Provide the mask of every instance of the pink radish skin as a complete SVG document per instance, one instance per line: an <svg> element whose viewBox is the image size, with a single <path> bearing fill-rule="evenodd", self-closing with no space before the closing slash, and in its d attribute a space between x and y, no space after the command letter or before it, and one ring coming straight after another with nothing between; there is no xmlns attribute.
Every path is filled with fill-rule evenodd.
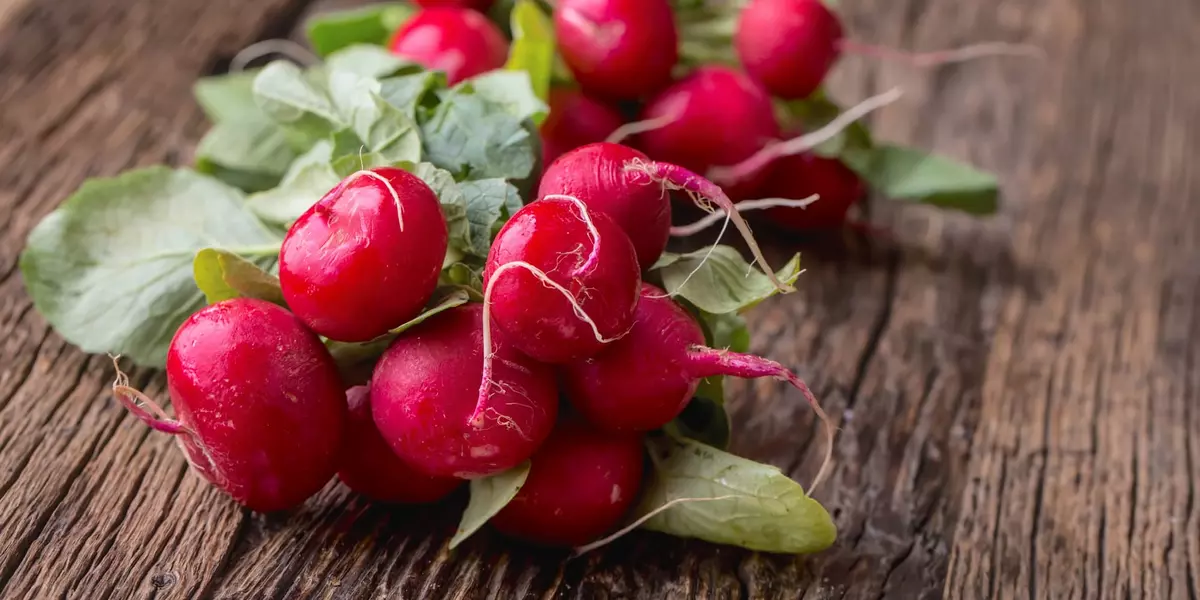
<svg viewBox="0 0 1200 600"><path fill-rule="evenodd" d="M506 223L494 239L484 271L485 300L501 338L525 354L545 363L563 363L595 354L609 341L624 335L631 325L638 298L640 272L632 243L619 226L603 213L590 210L580 201L563 198L544 198L522 208ZM570 298L541 279L532 269L540 271L552 282L569 292Z"/></svg>
<svg viewBox="0 0 1200 600"><path fill-rule="evenodd" d="M837 159L820 157L810 153L804 153L778 159L772 166L770 175L763 189L763 196L775 198L801 199L816 194L819 199L804 208L790 207L766 208L765 215L773 225L783 229L800 232L837 229L846 223L848 210L866 195L866 187L861 178Z"/></svg>
<svg viewBox="0 0 1200 600"><path fill-rule="evenodd" d="M678 60L678 34L670 5L667 0L558 0L554 12L554 27L560 53L576 79L586 92L598 97L627 100L640 98L653 93L669 83L672 70Z"/></svg>
<svg viewBox="0 0 1200 600"><path fill-rule="evenodd" d="M287 310L265 301L237 298L207 306L190 317L176 333L169 348L166 366L168 388L177 419L170 419L152 400L128 386L128 379L119 371L114 393L131 412L156 430L175 435L190 464L198 473L242 505L259 513L293 509L321 489L334 475L347 412L336 367L321 341Z"/></svg>
<svg viewBox="0 0 1200 600"><path fill-rule="evenodd" d="M493 0L413 0L415 4L425 9L440 8L460 8L471 9L482 12L486 12L493 4Z"/></svg>
<svg viewBox="0 0 1200 600"><path fill-rule="evenodd" d="M445 497L464 483L462 479L430 476L418 471L398 457L380 434L372 418L369 386L355 386L346 392L349 415L340 461L339 478L350 490L376 501L388 503L411 504L432 503Z"/></svg>
<svg viewBox="0 0 1200 600"><path fill-rule="evenodd" d="M801 391L824 423L828 440L825 461L813 484L814 488L822 481L832 453L833 432L831 423L804 382L780 364L757 356L704 347L704 337L700 328L686 310L664 295L662 290L644 283L633 328L627 336L611 344L600 355L568 365L561 372L568 399L579 412L597 427L616 432L639 432L657 429L678 415L690 399L701 379L718 375L746 378L770 377L786 381Z"/></svg>
<svg viewBox="0 0 1200 600"><path fill-rule="evenodd" d="M417 13L396 32L388 45L393 54L412 60L428 69L444 71L451 85L479 74L502 67L507 60L508 43L501 31L481 13L465 8L428 8Z"/></svg>
<svg viewBox="0 0 1200 600"><path fill-rule="evenodd" d="M602 142L583 146L565 154L547 168L542 178L538 192L538 198L556 195L566 195L578 198L591 210L603 213L615 221L629 237L634 246L638 262L644 271L658 260L667 245L671 223L671 206L669 196L661 185L653 185L644 174L627 172L625 166L635 161L650 162L646 155L634 149L618 144Z"/></svg>
<svg viewBox="0 0 1200 600"><path fill-rule="evenodd" d="M435 290L448 242L448 231L437 196L422 180L401 169L384 167L351 175L301 216L289 230L280 252L280 280L286 304L315 332L335 340L353 342L371 340L418 315Z"/></svg>
<svg viewBox="0 0 1200 600"><path fill-rule="evenodd" d="M741 12L734 38L734 45L742 65L753 78L762 83L771 95L787 99L805 98L818 89L839 57L843 34L843 28L837 16L819 0L751 0Z"/></svg>
<svg viewBox="0 0 1200 600"><path fill-rule="evenodd" d="M738 164L780 136L781 132L770 97L764 89L744 74L723 66L702 66L649 100L639 120L663 119L666 124L640 134L638 146L654 160L677 164L697 173L707 173L710 168ZM752 196L766 175L764 168L737 181L720 182L728 197L737 200Z"/></svg>
<svg viewBox="0 0 1200 600"><path fill-rule="evenodd" d="M482 305L469 304L440 313L401 335L387 350L376 367L370 385L372 412L377 429L397 456L420 471L438 477L478 478L512 468L530 457L550 433L557 415L558 399L554 370L521 354L503 340L493 345L492 384L483 388Z"/></svg>
<svg viewBox="0 0 1200 600"><path fill-rule="evenodd" d="M555 547L576 547L594 541L615 528L629 510L637 497L641 486L644 464L641 436L602 433L576 421L569 421L559 425L539 451L532 458L529 476L514 499L490 521L497 530L509 536L539 545Z"/></svg>
<svg viewBox="0 0 1200 600"><path fill-rule="evenodd" d="M543 145L543 164L548 165L563 154L587 144L603 141L624 124L624 118L614 109L606 104L589 97L579 90L567 88L555 88L551 90L548 102L550 112L540 129Z"/></svg>

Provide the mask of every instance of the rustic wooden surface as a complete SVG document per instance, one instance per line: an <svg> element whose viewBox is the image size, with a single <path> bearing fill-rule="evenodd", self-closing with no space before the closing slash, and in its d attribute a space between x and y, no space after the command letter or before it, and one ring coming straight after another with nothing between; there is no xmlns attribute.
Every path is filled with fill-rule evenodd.
<svg viewBox="0 0 1200 600"><path fill-rule="evenodd" d="M915 208L877 210L876 219L895 228L901 247L807 258L800 294L770 301L752 315L756 350L801 369L841 424L835 476L818 495L836 515L841 540L828 552L806 559L770 556L647 534L634 535L593 556L566 562L557 555L516 549L486 534L453 555L442 552L455 507L391 512L366 505L333 486L290 516L266 518L240 511L192 474L170 441L150 433L109 399L107 359L85 356L64 343L32 308L15 265L28 230L86 177L159 162L185 163L205 124L190 98L190 84L254 40L287 35L310 6L306 0L0 0L0 596L7 598L243 598L474 597L861 598L1197 598L1200 576L1200 422L1200 121L1200 4L1178 0L844 0L847 27L855 38L901 48L934 49L994 38L1039 44L1046 61L994 60L924 72L851 57L839 68L833 90L853 100L899 83L908 96L873 119L878 135L964 157L1002 174L1008 197L1003 217L983 223ZM779 465L804 482L815 471L814 423L799 398L773 382L734 385L735 451ZM137 382L162 395L162 378L144 371Z"/></svg>

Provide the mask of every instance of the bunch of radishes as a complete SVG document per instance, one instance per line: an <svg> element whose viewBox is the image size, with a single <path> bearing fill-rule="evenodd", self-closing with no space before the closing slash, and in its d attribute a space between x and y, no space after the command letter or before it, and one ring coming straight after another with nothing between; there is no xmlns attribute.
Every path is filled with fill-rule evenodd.
<svg viewBox="0 0 1200 600"><path fill-rule="evenodd" d="M800 230L838 228L868 186L885 193L979 213L994 209L994 179L914 150L873 143L862 127L845 128L881 100L841 113L817 89L843 46L837 17L816 0L751 0L735 10L734 49L745 71L688 56L694 19L685 0L520 0L484 13L491 1L422 0L324 16L310 26L308 37L324 60L305 69L280 61L253 72L206 78L196 96L215 126L198 146L195 170L152 167L88 182L32 231L20 267L34 303L63 336L90 352L128 353L137 364L166 367L173 418L119 373L113 392L132 413L157 430L174 435L195 470L252 511L286 510L304 502L337 475L349 488L383 503L435 502L469 480L471 496L452 547L488 522L510 536L545 545L591 549L634 527L774 552L811 552L830 546L837 532L827 511L780 470L724 453L729 434L721 377L775 378L796 387L823 422L826 447L814 487L825 477L833 449L833 426L803 381L781 364L748 354L742 311L774 293L791 291L799 263L771 270L739 209L765 206L772 221ZM669 239L698 229L672 225L672 191L731 221L745 238L761 273L730 247L715 245L686 255L666 252ZM794 121L819 128L797 139Z"/></svg>
<svg viewBox="0 0 1200 600"><path fill-rule="evenodd" d="M260 512L293 508L321 489L335 472L353 490L385 502L430 502L445 496L464 481L496 476L529 461L527 480L491 521L498 530L540 544L578 547L591 543L618 526L638 497L643 479L643 436L664 427L681 413L703 378L720 375L781 378L798 386L820 411L806 386L782 366L762 358L704 347L705 337L693 317L658 288L642 282L639 255L628 234L640 231L640 222L608 211L612 197L549 195L517 211L497 234L486 263L483 300L426 314L448 246L447 227L434 192L421 179L402 169L383 167L351 174L290 227L280 253L279 279L286 308L260 299L236 298L209 305L187 320L172 339L167 362L168 386L177 417L171 420L121 378L115 391L130 410L158 430L176 435L195 470L243 505ZM397 335L374 367L368 385L347 388L322 338L343 342L365 342L383 337L423 314L422 321ZM627 184L623 196L656 202L652 213L665 212L666 196L659 187ZM602 165L593 165L584 172L603 172Z"/></svg>

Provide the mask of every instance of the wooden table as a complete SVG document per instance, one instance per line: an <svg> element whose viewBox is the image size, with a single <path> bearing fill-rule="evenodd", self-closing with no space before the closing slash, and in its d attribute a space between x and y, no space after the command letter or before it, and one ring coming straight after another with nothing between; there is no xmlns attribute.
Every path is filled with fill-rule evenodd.
<svg viewBox="0 0 1200 600"><path fill-rule="evenodd" d="M288 35L309 7L307 0L0 0L0 596L50 598L536 597L975 598L1197 598L1200 581L1200 259L1200 5L1182 0L845 0L843 8L852 37L903 49L935 49L994 39L1037 43L1048 60L990 60L926 71L849 58L839 67L833 91L848 101L900 84L907 98L873 118L879 137L935 148L999 172L1007 193L1003 216L983 223L913 207L877 211L876 219L895 229L900 245L808 259L798 294L765 303L751 317L755 349L800 369L841 424L836 473L818 496L834 513L841 537L833 549L809 558L776 557L647 534L633 535L594 555L568 562L482 534L453 555L442 551L458 507L391 512L366 505L332 485L295 514L266 518L243 512L191 473L170 440L150 432L111 401L109 361L68 347L32 308L15 265L28 230L85 178L158 162L185 163L206 124L190 97L190 85L256 39ZM816 467L816 427L799 397L773 382L733 384L734 450L808 480ZM164 397L162 376L142 371L134 382Z"/></svg>

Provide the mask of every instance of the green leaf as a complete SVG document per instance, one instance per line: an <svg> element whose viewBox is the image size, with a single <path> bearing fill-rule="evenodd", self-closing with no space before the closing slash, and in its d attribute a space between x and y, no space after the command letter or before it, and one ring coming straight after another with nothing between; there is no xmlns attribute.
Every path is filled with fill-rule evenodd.
<svg viewBox="0 0 1200 600"><path fill-rule="evenodd" d="M491 242L495 232L494 227L505 213L510 215L521 207L521 200L516 187L502 179L482 179L462 182L459 186L466 202L470 236L469 245L464 249L473 255L486 258L490 249Z"/></svg>
<svg viewBox="0 0 1200 600"><path fill-rule="evenodd" d="M716 448L727 449L731 436L731 424L723 402L723 392L720 387L723 377L712 377L703 381L715 381L716 388L707 395L698 390L696 396L689 402L680 415L664 428L670 434L691 439ZM720 398L712 396L713 391Z"/></svg>
<svg viewBox="0 0 1200 600"><path fill-rule="evenodd" d="M199 105L211 122L215 123L230 122L248 122L261 120L264 114L254 101L253 92L253 81L259 71L255 69L241 72L200 78L193 86L193 93Z"/></svg>
<svg viewBox="0 0 1200 600"><path fill-rule="evenodd" d="M275 124L266 120L253 121L226 121L218 123L200 140L196 152L198 167L215 175L220 171L244 173L259 185L273 186L286 171L289 164L296 156L284 132ZM242 189L248 189L238 180L228 182Z"/></svg>
<svg viewBox="0 0 1200 600"><path fill-rule="evenodd" d="M482 74L460 84L455 89L473 90L476 94L501 107L510 114L520 119L530 119L535 123L540 123L549 112L549 108L530 85L530 75L523 71L509 71L497 70Z"/></svg>
<svg viewBox="0 0 1200 600"><path fill-rule="evenodd" d="M252 262L233 253L219 248L205 248L198 252L193 261L193 276L197 286L204 294L208 303L212 304L234 298L243 297L264 300L286 307L278 277L263 269L271 268L277 263L277 259L272 257L264 257Z"/></svg>
<svg viewBox="0 0 1200 600"><path fill-rule="evenodd" d="M481 274L482 268L476 269L463 262L451 261L443 270L439 277L439 285L446 286L451 286L465 291L470 295L472 300L483 302L483 288Z"/></svg>
<svg viewBox="0 0 1200 600"><path fill-rule="evenodd" d="M548 100L556 55L553 25L549 17L534 0L518 0L513 9L510 18L513 39L505 69L512 71L521 71L527 73L535 97L544 102ZM544 113L534 121L538 123L545 117Z"/></svg>
<svg viewBox="0 0 1200 600"><path fill-rule="evenodd" d="M708 247L683 255L665 253L652 269L659 274L667 291L678 295L705 312L716 314L730 313L747 308L774 294L778 291L764 273L750 266L735 248L718 245L710 251ZM798 254L776 273L778 279L789 284L795 281L801 272Z"/></svg>
<svg viewBox="0 0 1200 600"><path fill-rule="evenodd" d="M392 53L386 48L378 45L356 44L341 49L328 56L325 61L325 67L331 71L343 71L366 77L380 78L394 74L402 69L415 65L412 61L400 57Z"/></svg>
<svg viewBox="0 0 1200 600"><path fill-rule="evenodd" d="M289 168L278 187L251 195L247 201L247 206L264 221L286 228L340 182L341 178L334 171L329 162L333 146L329 141L322 141L313 146L311 150L295 160Z"/></svg>
<svg viewBox="0 0 1200 600"><path fill-rule="evenodd" d="M740 314L732 312L728 313L716 314L700 311L700 320L705 330L708 345L713 348L722 349L727 349L734 352L744 353L749 351L750 341L750 334L744 318Z"/></svg>
<svg viewBox="0 0 1200 600"><path fill-rule="evenodd" d="M478 530L508 504L517 494L527 479L530 469L530 462L526 461L512 469L492 476L470 480L470 500L457 529L449 544L450 549L455 548Z"/></svg>
<svg viewBox="0 0 1200 600"><path fill-rule="evenodd" d="M204 305L204 297L193 282L193 259L197 251L214 246L245 257L277 256L280 239L264 227L245 206L242 192L192 170L151 167L108 178L87 180L64 204L41 221L31 233L20 261L25 284L37 308L64 338L88 352L121 354L144 366L163 366L172 334L185 319Z"/></svg>
<svg viewBox="0 0 1200 600"><path fill-rule="evenodd" d="M197 157L194 167L196 171L214 178L233 187L248 193L263 191L270 189L278 184L281 176L264 173L259 173L227 168L201 157Z"/></svg>
<svg viewBox="0 0 1200 600"><path fill-rule="evenodd" d="M419 315L391 330L386 334L368 342L343 342L326 340L326 346L340 368L345 371L361 363L375 358L382 354L393 341L401 334L431 317L444 311L464 304L470 301L470 295L467 291L454 288L439 288L434 294L430 302Z"/></svg>
<svg viewBox="0 0 1200 600"><path fill-rule="evenodd" d="M504 106L493 103L468 87L454 90L445 94L433 113L421 126L426 159L435 165L452 173L456 179L481 179L498 178L519 180L528 177L536 164L538 147L531 129L524 126L521 119L507 112Z"/></svg>
<svg viewBox="0 0 1200 600"><path fill-rule="evenodd" d="M426 98L432 90L445 88L446 82L445 74L438 71L421 71L410 75L405 75L381 79L378 94L388 103L401 110L412 120L417 120L417 108Z"/></svg>
<svg viewBox="0 0 1200 600"><path fill-rule="evenodd" d="M449 172L428 163L420 163L408 166L408 170L426 183L438 197L447 224L450 249L464 252L471 246L471 230L466 199L458 184Z"/></svg>
<svg viewBox="0 0 1200 600"><path fill-rule="evenodd" d="M949 158L926 153L920 150L891 145L880 145L871 150L843 154L843 161L881 195L898 200L907 200L980 215L992 214L998 210L999 191L997 178L993 175Z"/></svg>
<svg viewBox="0 0 1200 600"><path fill-rule="evenodd" d="M294 146L306 148L317 141L327 137L350 124L342 118L329 95L327 84L315 75L308 75L297 66L286 61L274 61L263 68L254 81L253 90L256 102L273 121L288 130Z"/></svg>
<svg viewBox="0 0 1200 600"><path fill-rule="evenodd" d="M342 121L347 124L367 150L376 153L389 162L410 161L415 162L421 160L421 141L417 125L403 110L390 104L379 95L380 84L377 80L358 76L348 72L334 71L329 76L331 98L338 110Z"/></svg>
<svg viewBox="0 0 1200 600"><path fill-rule="evenodd" d="M654 469L637 512L643 516L675 499L712 499L735 495L730 499L684 502L667 508L644 523L643 528L680 537L695 538L718 544L727 544L764 552L798 554L818 552L831 546L836 538L836 528L826 509L806 494L801 486L773 466L756 463L694 441L658 436L647 441Z"/></svg>
<svg viewBox="0 0 1200 600"><path fill-rule="evenodd" d="M416 7L407 3L379 3L356 9L339 11L316 15L306 23L306 32L308 40L319 55L326 56L340 49L356 44L368 44L385 45L393 33L416 11Z"/></svg>

